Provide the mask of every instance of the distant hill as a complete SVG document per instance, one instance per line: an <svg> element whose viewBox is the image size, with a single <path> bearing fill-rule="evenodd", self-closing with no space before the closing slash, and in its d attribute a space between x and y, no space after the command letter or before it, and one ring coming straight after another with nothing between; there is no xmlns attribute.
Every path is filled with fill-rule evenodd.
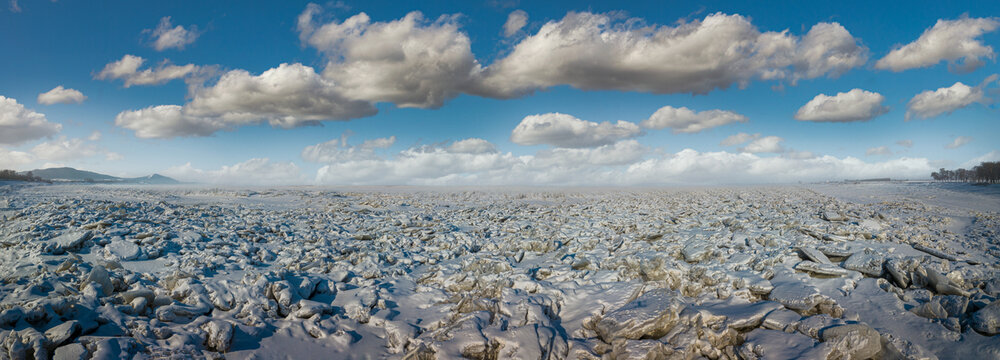
<svg viewBox="0 0 1000 360"><path fill-rule="evenodd" d="M31 171L32 175L45 180L49 180L55 182L74 182L97 183L144 184L155 184L159 185L176 184L180 184L177 180L157 174L147 176L132 178L123 178L67 167L57 168L37 169ZM26 174L27 172L21 173Z"/></svg>

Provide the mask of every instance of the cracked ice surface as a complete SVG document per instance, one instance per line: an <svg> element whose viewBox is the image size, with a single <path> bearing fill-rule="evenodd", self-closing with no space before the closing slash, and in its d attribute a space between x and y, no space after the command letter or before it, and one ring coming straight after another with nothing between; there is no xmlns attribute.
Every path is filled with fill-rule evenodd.
<svg viewBox="0 0 1000 360"><path fill-rule="evenodd" d="M996 196L922 187L913 192L899 183L890 191L841 185L650 190L582 190L377 188L338 190L317 188L233 189L84 186L3 186L0 192L0 318L0 358L270 358L547 359L708 358L712 359L851 358L1000 358L1000 225ZM976 206L951 206L953 196L975 202Z"/></svg>

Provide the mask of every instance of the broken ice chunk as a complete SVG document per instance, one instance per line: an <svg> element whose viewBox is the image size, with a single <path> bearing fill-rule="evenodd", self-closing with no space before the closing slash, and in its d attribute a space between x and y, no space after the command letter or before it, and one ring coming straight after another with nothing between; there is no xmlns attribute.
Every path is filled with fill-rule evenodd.
<svg viewBox="0 0 1000 360"><path fill-rule="evenodd" d="M821 302L823 297L815 287L803 283L795 282L779 282L769 294L769 299L780 303L793 310L806 311L811 309Z"/></svg>
<svg viewBox="0 0 1000 360"><path fill-rule="evenodd" d="M832 211L826 211L821 214L823 219L829 221L833 222L838 221L846 221L847 217L842 214Z"/></svg>
<svg viewBox="0 0 1000 360"><path fill-rule="evenodd" d="M835 265L818 263L806 260L795 265L794 269L807 272L818 275L827 276L846 276L850 274L850 271Z"/></svg>
<svg viewBox="0 0 1000 360"><path fill-rule="evenodd" d="M874 357L882 350L881 339L879 333L867 325L859 324L849 324L823 329L820 333L821 339L827 344L829 344L838 352L848 359L869 359Z"/></svg>
<svg viewBox="0 0 1000 360"><path fill-rule="evenodd" d="M61 254L66 251L78 248L82 245L82 243L92 237L92 231L71 231L51 239L48 241L46 246L52 254Z"/></svg>
<svg viewBox="0 0 1000 360"><path fill-rule="evenodd" d="M233 325L228 322L220 320L214 320L206 323L201 327L207 332L205 343L206 347L213 351L222 352L227 352L232 342L234 329Z"/></svg>
<svg viewBox="0 0 1000 360"><path fill-rule="evenodd" d="M818 343L813 339L799 334L765 329L756 329L746 334L744 344L738 348L740 356L745 359L826 359L831 347L822 343Z"/></svg>
<svg viewBox="0 0 1000 360"><path fill-rule="evenodd" d="M805 258L806 260L810 260L817 263L822 264L831 264L831 262L826 255L819 251L814 248L806 246L801 246L796 248Z"/></svg>
<svg viewBox="0 0 1000 360"><path fill-rule="evenodd" d="M140 247L131 241L117 239L111 241L111 243L105 246L105 258L112 260L122 260L126 261L130 260L134 260L140 256Z"/></svg>
<svg viewBox="0 0 1000 360"><path fill-rule="evenodd" d="M979 332L990 336L1000 334L1000 301L993 301L992 303L984 308L979 310L972 314L970 324L972 328Z"/></svg>
<svg viewBox="0 0 1000 360"><path fill-rule="evenodd" d="M657 338L663 336L673 328L678 318L678 314L684 305L679 299L682 295L666 289L659 288L648 291L634 300L604 316L602 320L597 323L596 330L599 336L607 342L619 338L631 339L650 338Z"/></svg>
<svg viewBox="0 0 1000 360"><path fill-rule="evenodd" d="M878 277L882 274L884 258L873 251L862 251L853 254L844 262L843 267L846 269L858 271L866 275L874 277Z"/></svg>

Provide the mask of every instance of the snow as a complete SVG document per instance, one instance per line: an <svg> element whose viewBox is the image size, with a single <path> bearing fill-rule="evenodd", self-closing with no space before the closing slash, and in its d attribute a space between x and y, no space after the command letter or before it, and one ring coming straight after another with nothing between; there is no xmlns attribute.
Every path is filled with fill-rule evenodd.
<svg viewBox="0 0 1000 360"><path fill-rule="evenodd" d="M1000 193L978 187L896 182L872 184L650 189L416 188L208 188L193 186L142 187L61 185L0 187L0 353L60 358L436 358L761 358L988 358L1000 356L1000 242Z"/></svg>

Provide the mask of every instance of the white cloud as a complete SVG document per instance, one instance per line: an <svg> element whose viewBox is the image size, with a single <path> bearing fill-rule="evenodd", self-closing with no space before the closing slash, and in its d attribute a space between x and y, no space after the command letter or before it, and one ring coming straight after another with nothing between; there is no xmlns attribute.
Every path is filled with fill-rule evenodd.
<svg viewBox="0 0 1000 360"><path fill-rule="evenodd" d="M65 88L60 85L47 92L39 94L37 98L37 103L44 105L50 105L58 103L70 104L71 103L82 103L87 97L83 95L79 90Z"/></svg>
<svg viewBox="0 0 1000 360"><path fill-rule="evenodd" d="M559 167L587 166L592 165L626 165L636 161L649 152L648 148L642 145L635 140L624 140L611 144L604 145L594 148L573 149L569 148L559 148L543 150L537 153L531 162L531 166L542 168L554 166Z"/></svg>
<svg viewBox="0 0 1000 360"><path fill-rule="evenodd" d="M38 113L26 108L14 99L0 95L0 144L20 144L32 140L53 135L59 132L63 128L61 124L48 122L44 114Z"/></svg>
<svg viewBox="0 0 1000 360"><path fill-rule="evenodd" d="M788 149L779 156L789 159L795 159L799 160L812 159L818 157L813 152L807 151L799 151L792 149Z"/></svg>
<svg viewBox="0 0 1000 360"><path fill-rule="evenodd" d="M955 20L938 20L932 28L925 30L917 40L908 44L896 48L884 57L876 62L875 67L879 69L886 69L898 72L909 69L927 67L931 66L946 60L950 62L950 69L954 71L969 71L974 70L984 65L983 58L994 59L995 55L991 47L982 43L979 39L983 34L996 30L1000 24L999 18L962 18ZM962 64L956 63L958 59L962 59Z"/></svg>
<svg viewBox="0 0 1000 360"><path fill-rule="evenodd" d="M478 154L496 153L497 151L493 144L483 139L477 138L469 138L453 142L446 150L451 153Z"/></svg>
<svg viewBox="0 0 1000 360"><path fill-rule="evenodd" d="M518 167L522 160L509 153L489 152L470 153L460 146L430 146L424 145L403 150L391 158L378 157L366 159L338 158L318 170L316 179L318 183L339 184L428 184L446 180L471 183L480 183L473 179L494 180L502 178L505 172Z"/></svg>
<svg viewBox="0 0 1000 360"><path fill-rule="evenodd" d="M108 152L106 153L105 154L105 160L108 161L119 161L124 159L125 158L122 154L114 152Z"/></svg>
<svg viewBox="0 0 1000 360"><path fill-rule="evenodd" d="M984 162L1000 161L1000 151L994 150L990 152L976 158L970 160L964 163L961 167L963 168L970 169L975 166L979 165Z"/></svg>
<svg viewBox="0 0 1000 360"><path fill-rule="evenodd" d="M594 148L578 149L559 148L543 150L532 156L515 156L510 153L496 152L494 145L482 139L473 138L456 141L450 144L415 146L390 156L356 157L334 157L317 172L317 182L335 184L475 184L483 185L516 184L542 184L579 182L584 179L595 180L592 176L575 177L606 172L606 169L621 168L640 159L649 150L634 140L627 140Z"/></svg>
<svg viewBox="0 0 1000 360"><path fill-rule="evenodd" d="M226 128L227 124L219 119L192 116L185 114L183 106L173 105L159 105L137 110L130 110L119 113L115 119L115 125L135 131L135 136L142 138L167 138L183 136L207 136L219 130Z"/></svg>
<svg viewBox="0 0 1000 360"><path fill-rule="evenodd" d="M786 157L762 157L749 153L707 152L703 153L690 149L685 149L675 154L644 161L631 165L624 174L631 182L645 184L670 183L753 183L776 182L817 181L883 177L900 178L928 178L930 173L935 169L926 158L900 158L881 162L867 163L854 157L838 158L828 155L803 159Z"/></svg>
<svg viewBox="0 0 1000 360"><path fill-rule="evenodd" d="M907 148L911 148L913 145L913 141L908 139L903 139L905 140L900 140L896 142L896 144Z"/></svg>
<svg viewBox="0 0 1000 360"><path fill-rule="evenodd" d="M860 89L853 89L845 93L839 92L834 96L819 94L798 110L794 118L801 121L832 122L843 122L866 121L890 111L888 107L881 105L885 99L881 94Z"/></svg>
<svg viewBox="0 0 1000 360"><path fill-rule="evenodd" d="M139 71L139 69L146 60L142 57L126 54L120 60L107 64L95 77L95 79L104 80L123 80L126 88L136 85L157 85L165 83L175 79L203 76L202 71L209 71L208 69L191 64L183 65L173 65L165 62L160 64L156 69L149 68Z"/></svg>
<svg viewBox="0 0 1000 360"><path fill-rule="evenodd" d="M559 113L546 113L527 116L521 121L513 131L510 138L512 142L522 145L528 145L549 144L557 147L574 148L594 147L609 144L639 135L641 131L637 125L633 123L622 121L616 123L606 122L598 123L579 119L571 115Z"/></svg>
<svg viewBox="0 0 1000 360"><path fill-rule="evenodd" d="M57 139L40 143L32 148L32 153L40 159L52 161L60 161L90 157L100 153L100 149L94 144L86 142L82 139L77 138L69 139L65 136L62 136Z"/></svg>
<svg viewBox="0 0 1000 360"><path fill-rule="evenodd" d="M504 32L504 37L510 37L518 33L527 23L528 17L527 13L522 10L515 10L509 14L507 20L503 26Z"/></svg>
<svg viewBox="0 0 1000 360"><path fill-rule="evenodd" d="M971 87L960 82L957 82L949 87L944 87L933 91L929 90L924 91L916 95L908 102L905 119L909 120L915 117L923 119L934 117L944 114L949 113L975 103L982 103L989 100L984 94L983 87L996 79L997 75L993 75L985 80L982 85L975 87Z"/></svg>
<svg viewBox="0 0 1000 360"><path fill-rule="evenodd" d="M296 63L284 64L255 76L244 70L233 70L223 75L215 85L198 91L185 109L190 115L217 117L227 123L236 124L254 123L261 120L266 120L273 126L288 128L314 124L322 120L343 120L374 115L377 111L370 103L362 101L353 101L345 98L344 89L337 87L334 83L316 74L313 68Z"/></svg>
<svg viewBox="0 0 1000 360"><path fill-rule="evenodd" d="M215 85L196 90L191 101L186 106L170 105L154 106L139 110L122 112L116 118L116 125L133 130L141 138L166 138L180 136L207 136L217 131L266 121L273 126L287 128L316 124L324 120L343 120L374 115L377 111L370 103L345 99L334 83L320 76L310 67L297 64L283 64L255 76L243 70L234 70L222 75Z"/></svg>
<svg viewBox="0 0 1000 360"><path fill-rule="evenodd" d="M741 152L750 153L780 153L785 151L781 144L784 140L783 138L776 136L767 136L765 137L759 138L752 141L746 146L740 149Z"/></svg>
<svg viewBox="0 0 1000 360"><path fill-rule="evenodd" d="M34 155L25 152L8 150L0 147L0 169L18 169L22 166L35 161Z"/></svg>
<svg viewBox="0 0 1000 360"><path fill-rule="evenodd" d="M949 149L955 149L965 145L972 142L975 138L968 136L959 136L954 139L954 141L944 146Z"/></svg>
<svg viewBox="0 0 1000 360"><path fill-rule="evenodd" d="M341 135L340 139L335 139L322 143L306 147L301 153L301 157L307 161L321 163L326 163L341 162L351 160L368 160L377 158L375 150L389 148L395 143L397 137L393 136L386 138L381 138L366 140L361 145L355 146L348 145L347 139L352 133L348 131Z"/></svg>
<svg viewBox="0 0 1000 360"><path fill-rule="evenodd" d="M612 185L754 183L839 180L850 178L886 177L899 178L927 178L934 169L926 158L902 158L870 163L851 157L816 156L811 153L790 151L780 156L764 157L749 153L710 152L704 153L689 149L672 154L661 154L644 159L651 152L634 140L623 141L595 148L579 149L562 148L543 150L532 156L514 156L509 153L491 152L471 154L450 152L447 146L420 146L404 150L392 156L363 159L342 159L329 163L317 171L316 181L321 184L391 185L396 184L427 185L520 185L524 184L577 185Z"/></svg>
<svg viewBox="0 0 1000 360"><path fill-rule="evenodd" d="M18 13L22 12L22 10L19 5L18 0L10 0L9 7L10 11L14 13Z"/></svg>
<svg viewBox="0 0 1000 360"><path fill-rule="evenodd" d="M188 30L178 24L176 27L172 26L170 17L166 16L161 19L156 29L146 31L152 31L153 47L158 51L163 51L171 48L182 49L186 46L194 42L200 34L197 32L197 27L192 25Z"/></svg>
<svg viewBox="0 0 1000 360"><path fill-rule="evenodd" d="M793 82L802 78L812 78L825 75L836 76L851 68L863 65L867 58L867 49L860 45L843 27L835 23L817 23L802 40L785 32L761 32L743 16L717 13L692 22L683 22L676 26L648 25L637 19L622 19L617 15L570 12L561 20L548 22L535 34L527 37L517 44L509 55L486 68L482 80L474 90L476 94L493 97L516 97L538 90L564 84L583 89L610 89L659 93L707 93L716 89L724 89L736 84L742 87L754 79L787 79Z"/></svg>
<svg viewBox="0 0 1000 360"><path fill-rule="evenodd" d="M639 124L643 127L653 129L661 129L669 127L673 129L673 133L696 133L703 130L736 122L746 122L748 119L744 116L733 112L721 110L711 110L695 112L685 107L676 108L669 106L664 106L656 111L653 115Z"/></svg>
<svg viewBox="0 0 1000 360"><path fill-rule="evenodd" d="M88 136L88 140L93 141L99 141L102 137L102 133L99 131L95 130Z"/></svg>
<svg viewBox="0 0 1000 360"><path fill-rule="evenodd" d="M361 148L374 149L383 149L391 147L396 141L396 136L391 136L387 138L379 138L367 140L363 142L360 146Z"/></svg>
<svg viewBox="0 0 1000 360"><path fill-rule="evenodd" d="M180 166L172 167L162 172L163 174L181 181L231 185L286 185L307 183L307 181L302 175L300 168L292 162L272 162L267 158L254 158L244 162L231 165L227 165L215 170L204 170L193 167L190 162Z"/></svg>
<svg viewBox="0 0 1000 360"><path fill-rule="evenodd" d="M760 138L761 135L758 133L754 134L742 133L742 132L730 136L724 139L720 144L722 146L732 146L742 144L752 140Z"/></svg>
<svg viewBox="0 0 1000 360"><path fill-rule="evenodd" d="M853 68L863 66L868 59L867 48L858 44L858 40L853 37L844 27L837 23L818 23L812 27L808 33L803 37L795 55L796 59L793 66L796 70L794 78L815 78L828 74L837 77Z"/></svg>
<svg viewBox="0 0 1000 360"><path fill-rule="evenodd" d="M886 146L880 146L878 147L869 148L865 151L867 156L878 155L892 155L892 151Z"/></svg>
<svg viewBox="0 0 1000 360"><path fill-rule="evenodd" d="M323 76L337 84L350 99L374 102L391 102L400 107L439 108L445 101L457 96L468 84L480 67L471 51L469 37L458 29L457 16L443 16L434 21L426 21L420 12L411 12L401 19L385 22L372 22L367 14L359 13L339 23L335 21L320 25L315 20L321 9L311 3L298 18L298 28L303 42L325 53L330 60L323 72Z"/></svg>

